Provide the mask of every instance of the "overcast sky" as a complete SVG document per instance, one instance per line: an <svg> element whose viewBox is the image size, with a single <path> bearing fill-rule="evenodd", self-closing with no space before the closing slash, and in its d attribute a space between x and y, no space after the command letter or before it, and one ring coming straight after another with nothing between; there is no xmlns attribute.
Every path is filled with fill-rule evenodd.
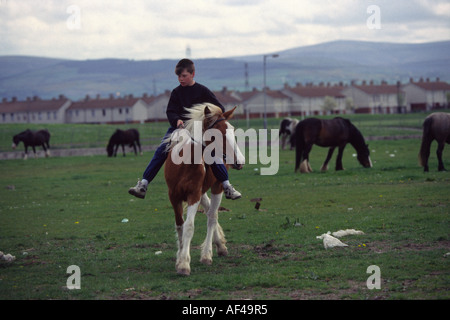
<svg viewBox="0 0 450 320"><path fill-rule="evenodd" d="M191 58L225 57L268 53L335 40L358 40L409 43L420 43L433 41L450 40L450 0L270 0L129 0L123 1L83 0L0 0L0 55L27 55L76 59L120 58L141 60L170 58L176 59L185 57L187 46L191 49Z"/></svg>

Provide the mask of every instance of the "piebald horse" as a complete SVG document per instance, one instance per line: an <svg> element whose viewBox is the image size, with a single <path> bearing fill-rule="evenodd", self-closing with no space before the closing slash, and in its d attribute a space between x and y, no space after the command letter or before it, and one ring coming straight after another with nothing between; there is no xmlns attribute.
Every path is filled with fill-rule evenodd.
<svg viewBox="0 0 450 320"><path fill-rule="evenodd" d="M283 151L284 149L286 144L286 140L289 140L290 148L291 151L295 146L295 136L294 134L296 125L298 124L299 120L290 118L285 118L280 122L279 136L281 139L281 146Z"/></svg>
<svg viewBox="0 0 450 320"><path fill-rule="evenodd" d="M176 261L176 269L178 274L185 275L190 275L190 245L194 232L194 221L198 206L201 204L205 210L207 217L207 235L202 247L200 262L208 265L212 264L212 244L216 245L218 256L224 256L228 254L224 233L218 222L218 209L221 202L223 190L222 183L217 180L208 164L206 151L215 149L215 154L223 154L226 159L227 170L232 163L234 169L242 169L245 160L235 140L234 129L228 122L235 109L222 113L221 109L214 105L205 103L194 106L186 110L187 114L186 129L177 129L172 135L169 151L164 170L165 178L168 188L169 198L174 210L175 216L176 231L178 236L178 249ZM203 139L209 133L214 133L215 139L200 141L195 138L196 134L194 128L200 128ZM184 135L181 142L173 145L174 135ZM186 220L183 219L183 204L187 202ZM196 154L196 149L201 151L200 158ZM211 200L207 194L207 190L211 190Z"/></svg>
<svg viewBox="0 0 450 320"><path fill-rule="evenodd" d="M432 141L436 140L438 144L437 148L436 153L438 160L438 171L445 171L444 164L443 165L442 155L445 144L446 143L450 144L450 113L438 112L433 113L426 117L423 124L423 133L420 151L419 154L419 159L420 165L424 166L424 171L427 172L429 171L428 160L430 153L430 149Z"/></svg>

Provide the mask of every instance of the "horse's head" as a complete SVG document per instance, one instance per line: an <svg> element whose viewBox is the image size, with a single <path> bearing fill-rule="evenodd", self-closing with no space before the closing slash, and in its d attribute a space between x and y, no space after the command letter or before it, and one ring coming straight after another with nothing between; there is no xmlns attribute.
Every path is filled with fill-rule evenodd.
<svg viewBox="0 0 450 320"><path fill-rule="evenodd" d="M365 144L364 147L357 151L357 158L361 165L366 168L370 168L372 167L372 163L370 157L370 152L367 144Z"/></svg>
<svg viewBox="0 0 450 320"><path fill-rule="evenodd" d="M20 142L20 139L18 135L15 135L13 138L12 148L15 149Z"/></svg>
<svg viewBox="0 0 450 320"><path fill-rule="evenodd" d="M111 142L109 143L108 144L106 149L108 157L112 157L113 156L113 152L114 146Z"/></svg>
<svg viewBox="0 0 450 320"><path fill-rule="evenodd" d="M348 123L349 127L350 144L354 147L357 152L357 158L361 165L366 168L372 168L372 163L370 157L370 153L368 145L365 142L365 140L362 134L348 119L343 119Z"/></svg>
<svg viewBox="0 0 450 320"><path fill-rule="evenodd" d="M23 142L24 137L30 133L32 132L28 129L27 130L22 132L18 134L13 136L13 141L12 148L15 149L22 140Z"/></svg>
<svg viewBox="0 0 450 320"><path fill-rule="evenodd" d="M228 111L217 116L212 115L212 112L208 106L204 109L205 115L205 119L206 131L213 129L220 131L222 138L220 142L213 140L210 143L214 141L216 146L218 146L223 150L216 150L219 152L221 151L224 157L225 163L232 165L233 168L238 170L242 169L245 162L245 158L240 150L236 141L235 135L234 128L228 121L232 116L236 108L236 107Z"/></svg>

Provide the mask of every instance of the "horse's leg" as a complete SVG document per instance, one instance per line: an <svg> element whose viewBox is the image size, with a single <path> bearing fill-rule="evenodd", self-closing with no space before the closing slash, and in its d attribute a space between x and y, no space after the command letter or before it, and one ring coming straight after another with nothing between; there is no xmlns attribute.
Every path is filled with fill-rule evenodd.
<svg viewBox="0 0 450 320"><path fill-rule="evenodd" d="M50 157L50 149L49 142L44 142L44 146L45 144L47 148L46 153L46 157Z"/></svg>
<svg viewBox="0 0 450 320"><path fill-rule="evenodd" d="M182 238L181 245L182 243L181 249L179 253L177 264L177 273L183 275L190 275L190 245L194 232L194 223L195 217L198 207L200 200L199 201L187 207L187 213L186 220L183 224L182 229Z"/></svg>
<svg viewBox="0 0 450 320"><path fill-rule="evenodd" d="M45 157L48 157L46 145L45 147L45 141L42 145L42 147L44 151Z"/></svg>
<svg viewBox="0 0 450 320"><path fill-rule="evenodd" d="M125 157L126 156L125 153L125 148L124 144L120 145L122 146L123 156Z"/></svg>
<svg viewBox="0 0 450 320"><path fill-rule="evenodd" d="M438 147L436 153L438 160L438 171L445 171L444 164L443 165L442 155L445 144L445 141L442 141L438 142Z"/></svg>
<svg viewBox="0 0 450 320"><path fill-rule="evenodd" d="M312 172L312 169L309 163L309 154L312 148L313 144L311 143L307 143L304 148L303 150L303 154L302 156L303 160L301 163L300 168L300 172L303 173L308 173Z"/></svg>
<svg viewBox="0 0 450 320"><path fill-rule="evenodd" d="M33 152L34 154L34 158L37 158L36 150L34 145L32 145Z"/></svg>
<svg viewBox="0 0 450 320"><path fill-rule="evenodd" d="M137 140L136 143L139 149L140 156L141 155L143 155L141 147L139 140Z"/></svg>
<svg viewBox="0 0 450 320"><path fill-rule="evenodd" d="M27 160L28 156L27 153L28 147L29 146L25 144L25 149L24 160Z"/></svg>
<svg viewBox="0 0 450 320"><path fill-rule="evenodd" d="M213 241L216 246L218 256L227 256L228 254L228 250L226 246L226 241L224 233L222 228L218 222L217 220L217 224L215 232Z"/></svg>
<svg viewBox="0 0 450 320"><path fill-rule="evenodd" d="M114 153L113 154L115 158L117 156L117 152L119 147L118 143L117 145L115 145L114 149Z"/></svg>
<svg viewBox="0 0 450 320"><path fill-rule="evenodd" d="M174 209L175 217L175 226L178 240L177 243L178 251L177 249L176 269L178 269L179 259L180 254L182 247L183 223L184 225L183 214L183 206L181 200L180 202L174 201L171 198L172 205Z"/></svg>
<svg viewBox="0 0 450 320"><path fill-rule="evenodd" d="M343 166L342 161L343 153L345 146L344 144L344 146L340 146L338 150L338 153L336 161L336 171L342 170L344 169Z"/></svg>
<svg viewBox="0 0 450 320"><path fill-rule="evenodd" d="M285 148L286 141L287 137L286 134L282 134L281 144L282 148L283 151Z"/></svg>
<svg viewBox="0 0 450 320"><path fill-rule="evenodd" d="M201 198L200 203L200 205L204 208L205 214L206 215L210 207L210 200L207 194L208 193L204 193Z"/></svg>
<svg viewBox="0 0 450 320"><path fill-rule="evenodd" d="M328 164L332 156L335 149L335 147L330 147L326 158L320 170L323 172L329 171L328 170Z"/></svg>
<svg viewBox="0 0 450 320"><path fill-rule="evenodd" d="M229 253L225 245L226 241L224 237L224 233L221 227L217 221L217 225L213 238L213 242L216 246L218 255L221 256L225 256ZM209 210L211 202L206 192L202 196L200 204L201 204L205 211L206 215Z"/></svg>
<svg viewBox="0 0 450 320"><path fill-rule="evenodd" d="M299 143L299 144L296 145L296 157L295 162L296 160L295 167L294 173L295 171L296 173L299 169L302 158L303 150L303 145Z"/></svg>
<svg viewBox="0 0 450 320"><path fill-rule="evenodd" d="M202 250L201 257L200 261L205 264L210 265L212 262L212 243L214 238L216 244L217 237L216 234L218 222L218 209L220 205L222 197L222 193L218 194L212 194L209 209L206 214L207 214L207 233L206 238L202 246Z"/></svg>
<svg viewBox="0 0 450 320"><path fill-rule="evenodd" d="M135 142L134 141L132 145L134 150L135 155L137 155L137 150Z"/></svg>

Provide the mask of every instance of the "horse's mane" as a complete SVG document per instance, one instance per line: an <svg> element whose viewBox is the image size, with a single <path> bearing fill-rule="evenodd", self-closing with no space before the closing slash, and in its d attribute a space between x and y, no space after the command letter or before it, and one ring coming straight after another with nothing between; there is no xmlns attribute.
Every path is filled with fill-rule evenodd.
<svg viewBox="0 0 450 320"><path fill-rule="evenodd" d="M185 108L186 113L185 116L187 119L185 122L185 130L181 130L181 133L185 142L191 141L190 137L193 137L194 133L194 124L199 120L203 125L206 119L206 123L211 123L222 114L222 109L214 104L208 103L202 103L194 105L190 108ZM180 130L175 130L171 136L165 138L162 142L167 144L167 151L171 150L175 144L170 143L173 134L180 134ZM205 116L205 110L207 106L210 112Z"/></svg>
<svg viewBox="0 0 450 320"><path fill-rule="evenodd" d="M358 152L364 150L368 149L367 145L366 145L364 137L361 132L351 121L346 119L348 121L349 125L350 133L350 137L351 137L349 141Z"/></svg>
<svg viewBox="0 0 450 320"><path fill-rule="evenodd" d="M185 123L185 127L190 134L193 134L194 124L196 121L200 121L203 123L207 120L206 122L208 123L212 122L212 119L217 118L222 112L221 108L213 104L209 103L203 103L201 104L197 104L190 108L185 108L186 114L187 119ZM207 106L210 112L205 116L205 110Z"/></svg>

